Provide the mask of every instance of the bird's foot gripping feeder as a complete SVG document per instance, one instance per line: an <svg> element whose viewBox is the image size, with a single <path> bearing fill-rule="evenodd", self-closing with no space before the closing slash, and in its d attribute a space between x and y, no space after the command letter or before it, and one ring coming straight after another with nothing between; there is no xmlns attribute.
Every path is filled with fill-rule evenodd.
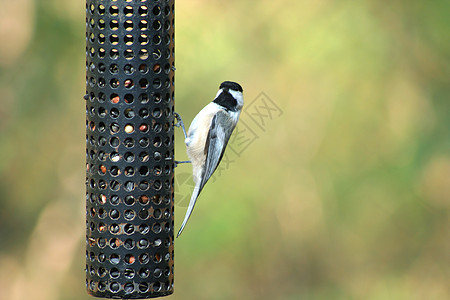
<svg viewBox="0 0 450 300"><path fill-rule="evenodd" d="M86 5L86 222L86 285L88 293L96 297L117 298L150 298L173 294L174 236L174 159L174 134L173 130L174 112L174 0L87 0Z"/></svg>

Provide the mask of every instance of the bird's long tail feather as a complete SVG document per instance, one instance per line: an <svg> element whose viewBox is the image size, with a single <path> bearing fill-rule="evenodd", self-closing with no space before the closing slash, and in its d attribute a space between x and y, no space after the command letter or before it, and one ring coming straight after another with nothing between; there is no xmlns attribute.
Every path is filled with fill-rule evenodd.
<svg viewBox="0 0 450 300"><path fill-rule="evenodd" d="M185 227L187 222L189 219L191 215L198 197L201 190L200 185L200 181L195 187L191 197L187 211L184 219L180 229L179 230L177 235L177 239L180 236Z"/></svg>

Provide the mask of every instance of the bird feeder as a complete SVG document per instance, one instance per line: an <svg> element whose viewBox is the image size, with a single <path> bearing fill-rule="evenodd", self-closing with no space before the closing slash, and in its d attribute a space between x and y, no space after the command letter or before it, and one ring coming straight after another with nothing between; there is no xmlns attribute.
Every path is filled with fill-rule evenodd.
<svg viewBox="0 0 450 300"><path fill-rule="evenodd" d="M86 0L86 219L86 287L89 294L96 297L113 298L151 298L173 294L174 268L174 112L174 0Z"/></svg>

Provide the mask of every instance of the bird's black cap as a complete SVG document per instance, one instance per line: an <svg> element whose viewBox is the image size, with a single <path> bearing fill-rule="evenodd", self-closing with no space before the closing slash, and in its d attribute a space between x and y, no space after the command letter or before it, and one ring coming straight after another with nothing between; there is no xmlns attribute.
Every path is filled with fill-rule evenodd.
<svg viewBox="0 0 450 300"><path fill-rule="evenodd" d="M225 81L223 82L222 82L219 88L220 89L224 88L241 92L243 92L243 90L241 86L238 83L230 81Z"/></svg>

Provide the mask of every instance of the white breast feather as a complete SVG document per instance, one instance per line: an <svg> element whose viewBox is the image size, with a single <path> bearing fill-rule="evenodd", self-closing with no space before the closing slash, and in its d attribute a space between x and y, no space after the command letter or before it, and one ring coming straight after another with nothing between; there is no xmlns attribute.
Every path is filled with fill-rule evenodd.
<svg viewBox="0 0 450 300"><path fill-rule="evenodd" d="M206 157L204 152L206 141L210 127L212 119L215 114L220 108L216 103L210 103L201 110L194 119L191 124L188 132L188 136L185 142L187 147L187 153L191 161L194 168L193 171L194 178L193 178L196 183L201 179L202 168L204 164Z"/></svg>

